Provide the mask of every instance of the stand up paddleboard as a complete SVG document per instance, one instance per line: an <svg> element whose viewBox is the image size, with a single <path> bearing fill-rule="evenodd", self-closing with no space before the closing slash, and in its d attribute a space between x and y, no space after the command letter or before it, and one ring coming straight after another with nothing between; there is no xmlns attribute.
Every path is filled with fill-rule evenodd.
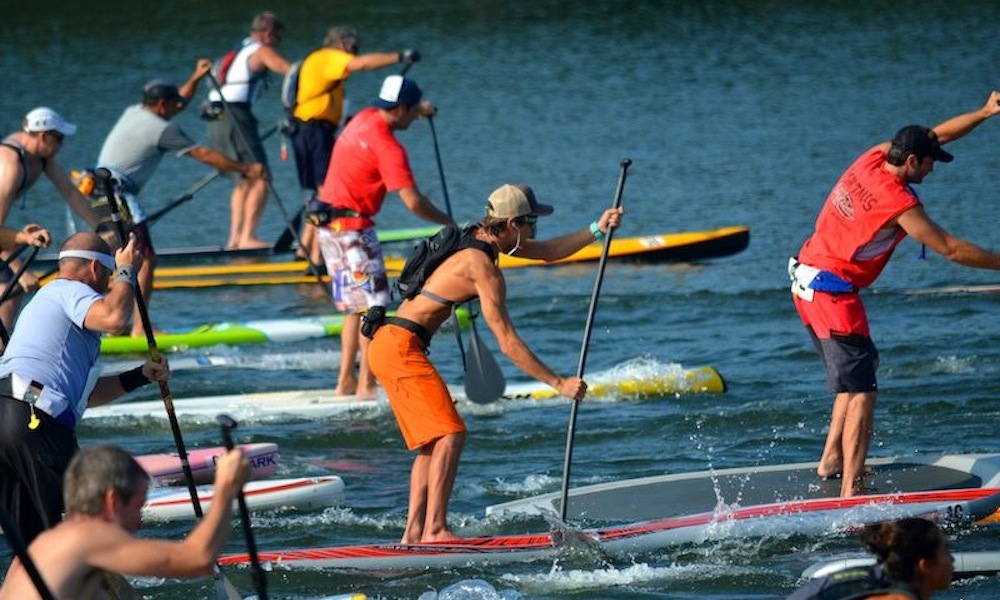
<svg viewBox="0 0 1000 600"><path fill-rule="evenodd" d="M280 319L254 320L208 324L183 332L163 332L154 335L160 352L173 352L187 349L218 345L231 345L291 342L340 336L344 319L343 313L330 315ZM118 336L106 336L101 339L101 354L132 353L142 353L148 350L146 337ZM456 312L462 328L469 326L469 313L467 308L458 308Z"/></svg>
<svg viewBox="0 0 1000 600"><path fill-rule="evenodd" d="M603 522L628 522L697 513L718 506L748 507L779 502L779 506L793 507L799 501L824 500L833 510L847 499L838 499L841 483L839 479L821 480L816 475L817 462L784 465L738 468L665 475L605 483L569 489L566 517L571 520L584 519ZM906 503L909 494L946 490L974 490L982 488L1000 488L1000 454L943 455L869 459L866 464L874 473L864 481L871 494L899 494L901 502ZM560 513L560 493L556 492L487 507L487 515L509 513L533 514Z"/></svg>
<svg viewBox="0 0 1000 600"><path fill-rule="evenodd" d="M259 558L274 565L292 568L355 569L379 570L449 568L551 559L565 546L594 546L606 556L630 561L638 555L681 544L703 543L708 540L773 535L786 535L790 533L826 535L851 529L875 521L921 515L966 522L992 514L1000 504L1000 488L975 488L899 494L882 494L839 499L826 498L774 503L732 510L719 514L713 511L611 527L583 530L571 535L542 533L471 538L458 541L409 545L381 544L301 549L259 553ZM220 564L246 563L249 559L245 553L220 557Z"/></svg>
<svg viewBox="0 0 1000 600"><path fill-rule="evenodd" d="M174 409L179 418L213 419L220 412L225 412L241 422L266 420L280 415L306 418L331 417L352 410L376 407L387 402L384 398L359 398L355 396L336 396L331 389L227 395L173 400ZM720 374L711 366L683 370L679 373L596 383L588 389L588 399L612 398L624 399L662 398L681 393L720 393L725 391L726 385ZM105 405L89 409L84 414L85 419L133 418L167 418L160 400ZM502 398L507 400L556 398L558 394L550 387L538 382L508 385ZM465 390L459 386L448 386L453 398L460 402L465 401Z"/></svg>
<svg viewBox="0 0 1000 600"><path fill-rule="evenodd" d="M186 481L178 454L174 453L135 456L137 461L154 481L154 485L162 486L177 485L186 485ZM271 443L240 444L251 467L251 479L259 479L272 475L277 471L279 458L278 445ZM196 484L211 483L214 478L217 459L227 452L224 447L212 447L187 451L189 465Z"/></svg>
<svg viewBox="0 0 1000 600"><path fill-rule="evenodd" d="M978 552L951 552L954 559L953 570L953 578L957 579L997 575L1000 571L1000 551L980 551ZM836 572L851 568L872 566L876 564L876 559L869 555L864 556L851 554L853 555L832 558L813 564L802 573L802 579L817 579Z"/></svg>
<svg viewBox="0 0 1000 600"><path fill-rule="evenodd" d="M321 509L336 505L343 501L344 484L341 478L337 476L318 477L256 481L248 482L243 489L248 508L255 511L285 508L301 510ZM163 521L195 518L189 490L179 488L151 488L149 492L147 502L143 508L143 518ZM208 484L197 488L199 499L204 511L208 511L214 496L214 488Z"/></svg>

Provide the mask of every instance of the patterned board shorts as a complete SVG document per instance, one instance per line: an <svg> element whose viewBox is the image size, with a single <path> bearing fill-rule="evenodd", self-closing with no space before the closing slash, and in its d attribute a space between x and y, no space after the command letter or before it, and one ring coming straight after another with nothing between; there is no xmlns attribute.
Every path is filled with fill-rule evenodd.
<svg viewBox="0 0 1000 600"><path fill-rule="evenodd" d="M359 313L367 311L369 307L379 305L386 306L390 304L390 292L381 247L374 228L352 231L333 232L326 228L320 228L318 236L321 251L330 277L334 301L337 310L346 313Z"/></svg>

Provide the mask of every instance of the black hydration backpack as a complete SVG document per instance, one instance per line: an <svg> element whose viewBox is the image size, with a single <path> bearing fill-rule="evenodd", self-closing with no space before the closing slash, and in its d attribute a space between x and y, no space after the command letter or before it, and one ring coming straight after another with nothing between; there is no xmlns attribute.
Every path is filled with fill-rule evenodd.
<svg viewBox="0 0 1000 600"><path fill-rule="evenodd" d="M476 248L494 257L492 246L475 239L472 235L475 226L458 227L449 226L443 228L433 236L419 240L415 244L402 269L394 285L394 289L402 299L411 299L416 296L435 269L454 253L465 248Z"/></svg>

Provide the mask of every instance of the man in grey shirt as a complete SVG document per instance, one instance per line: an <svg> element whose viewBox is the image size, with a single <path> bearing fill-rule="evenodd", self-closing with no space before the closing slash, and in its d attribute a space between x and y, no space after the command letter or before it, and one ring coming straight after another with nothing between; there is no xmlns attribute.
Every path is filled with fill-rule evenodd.
<svg viewBox="0 0 1000 600"><path fill-rule="evenodd" d="M154 173L163 155L167 153L194 158L221 171L237 172L247 179L259 179L265 175L265 167L259 163L249 164L235 161L223 154L193 141L179 126L169 120L182 111L196 92L198 84L211 68L211 61L200 58L192 75L180 88L165 80L153 80L144 87L142 104L128 106L105 140L97 164L110 170L124 192L131 218L131 224L140 244L145 261L138 275L140 290L147 304L152 291L155 255L148 229L144 223L146 216L136 197ZM135 319L131 332L134 337L144 335L141 319Z"/></svg>

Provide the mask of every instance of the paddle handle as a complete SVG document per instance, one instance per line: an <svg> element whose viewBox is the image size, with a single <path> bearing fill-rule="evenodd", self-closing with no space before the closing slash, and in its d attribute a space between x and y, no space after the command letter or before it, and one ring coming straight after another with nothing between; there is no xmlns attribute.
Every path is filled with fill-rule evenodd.
<svg viewBox="0 0 1000 600"><path fill-rule="evenodd" d="M582 378L584 374L587 354L602 282L614 230L609 227L605 237L587 317L577 371L577 377ZM579 402L573 401L571 405L571 409L567 433L560 501L560 518L565 522L567 514L568 495L572 458L573 445ZM620 208L627 172L632 163L630 159L626 158L621 161L619 176L614 195L612 208Z"/></svg>
<svg viewBox="0 0 1000 600"><path fill-rule="evenodd" d="M7 284L0 296L0 304L8 300L18 285L18 281L22 275L36 256L40 248L34 245L27 259L23 261L11 280ZM5 347L9 341L10 335L6 327L0 321L0 339ZM12 260L25 248L22 244L8 260Z"/></svg>
<svg viewBox="0 0 1000 600"><path fill-rule="evenodd" d="M252 577L258 600L267 600L266 577L259 561L257 548L254 535L252 530L249 512L243 490L239 489L236 495L241 522L248 549L248 553L251 563ZM228 415L220 414L216 418L220 425L221 435L224 447L231 451L234 447L231 431L238 427L238 423Z"/></svg>

